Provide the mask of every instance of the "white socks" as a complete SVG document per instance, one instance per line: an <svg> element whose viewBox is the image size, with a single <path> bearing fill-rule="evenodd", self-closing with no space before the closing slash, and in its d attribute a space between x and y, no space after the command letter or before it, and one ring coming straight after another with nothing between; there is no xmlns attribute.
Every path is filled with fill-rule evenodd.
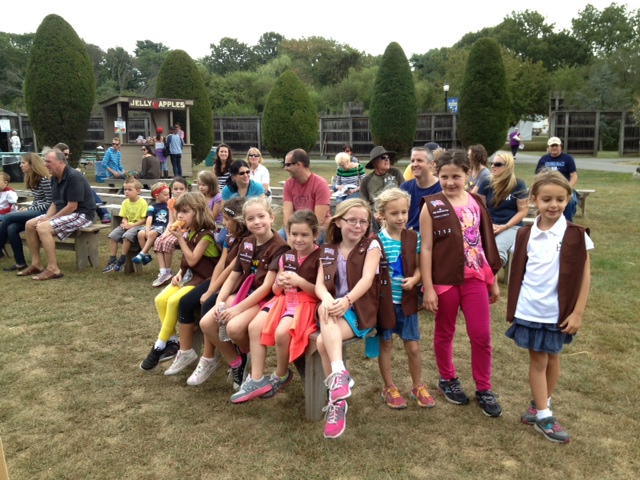
<svg viewBox="0 0 640 480"><path fill-rule="evenodd" d="M340 372L346 369L343 361L342 360L340 361L336 361L331 363L332 373L335 373Z"/></svg>

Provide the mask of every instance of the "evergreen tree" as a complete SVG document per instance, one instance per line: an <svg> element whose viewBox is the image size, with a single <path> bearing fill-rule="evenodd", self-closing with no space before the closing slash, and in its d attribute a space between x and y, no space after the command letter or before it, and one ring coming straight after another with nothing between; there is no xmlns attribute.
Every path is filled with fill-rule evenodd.
<svg viewBox="0 0 640 480"><path fill-rule="evenodd" d="M296 148L301 148L307 151L314 147L318 139L318 121L316 108L305 86L296 74L290 70L286 70L279 78L267 97L263 118L263 140L271 155L275 158L284 158L288 152Z"/></svg>
<svg viewBox="0 0 640 480"><path fill-rule="evenodd" d="M214 141L213 115L210 102L202 74L195 63L187 53L182 50L173 50L168 54L159 71L157 82L156 96L162 98L179 98L195 101L190 110L190 138L193 145L192 153L194 164L199 164L206 158ZM178 111L174 113L174 120L180 123L184 129L186 125L186 112Z"/></svg>
<svg viewBox="0 0 640 480"><path fill-rule="evenodd" d="M69 24L60 16L52 14L44 18L36 33L29 54L24 82L25 102L30 121L39 144L52 146L60 142L68 144L72 152L71 165L76 166L81 156L86 137L90 115L95 99L96 87L92 64L84 43Z"/></svg>
<svg viewBox="0 0 640 480"><path fill-rule="evenodd" d="M508 128L510 105L505 69L499 45L494 39L484 38L479 40L473 45L466 65L462 87L460 93L458 124L458 135L464 147L476 144L482 144L489 154L493 154L504 145Z"/></svg>
<svg viewBox="0 0 640 480"><path fill-rule="evenodd" d="M383 146L387 149L397 152L399 158L409 152L413 145L417 123L417 104L415 88L409 63L403 50L398 43L392 42L387 47L382 57L373 90L369 113L370 119L370 130L374 144Z"/></svg>

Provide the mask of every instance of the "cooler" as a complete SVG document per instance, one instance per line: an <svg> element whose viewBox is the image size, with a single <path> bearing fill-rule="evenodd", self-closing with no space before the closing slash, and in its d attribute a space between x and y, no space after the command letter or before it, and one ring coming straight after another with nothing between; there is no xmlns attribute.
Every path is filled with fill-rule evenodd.
<svg viewBox="0 0 640 480"><path fill-rule="evenodd" d="M2 168L5 173L9 174L10 178L10 183L20 183L24 181L23 173L20 167L21 157L17 155L2 155Z"/></svg>
<svg viewBox="0 0 640 480"><path fill-rule="evenodd" d="M94 164L96 182L100 183L104 183L105 179L109 176L107 171L102 165L102 161L95 161Z"/></svg>

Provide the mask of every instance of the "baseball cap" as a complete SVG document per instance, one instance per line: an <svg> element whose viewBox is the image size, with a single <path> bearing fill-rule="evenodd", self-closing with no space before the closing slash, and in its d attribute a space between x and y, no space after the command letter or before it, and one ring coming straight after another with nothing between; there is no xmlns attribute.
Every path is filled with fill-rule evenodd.
<svg viewBox="0 0 640 480"><path fill-rule="evenodd" d="M555 144L556 145L562 145L562 141L557 137L552 137L548 140L547 145L550 146Z"/></svg>

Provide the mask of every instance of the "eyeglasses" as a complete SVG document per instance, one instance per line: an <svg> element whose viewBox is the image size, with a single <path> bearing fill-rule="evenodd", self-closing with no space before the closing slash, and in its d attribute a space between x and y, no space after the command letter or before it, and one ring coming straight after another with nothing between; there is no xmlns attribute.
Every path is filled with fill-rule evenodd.
<svg viewBox="0 0 640 480"><path fill-rule="evenodd" d="M251 153L251 154L246 155L249 157L254 157L258 158L261 156L258 154Z"/></svg>
<svg viewBox="0 0 640 480"><path fill-rule="evenodd" d="M240 171L236 174L239 175L243 175L241 176L250 175L250 171L248 170L244 171Z"/></svg>
<svg viewBox="0 0 640 480"><path fill-rule="evenodd" d="M390 160L390 156L388 155L383 155L377 158L380 160Z"/></svg>
<svg viewBox="0 0 640 480"><path fill-rule="evenodd" d="M501 167L505 166L505 164L501 162L493 162L492 165L492 167Z"/></svg>
<svg viewBox="0 0 640 480"><path fill-rule="evenodd" d="M112 143L112 146L118 146L121 144L119 143Z"/></svg>
<svg viewBox="0 0 640 480"><path fill-rule="evenodd" d="M351 226L355 226L359 225L365 228L369 226L370 222L365 220L360 220L353 218L342 218L347 224Z"/></svg>
<svg viewBox="0 0 640 480"><path fill-rule="evenodd" d="M284 169L291 167L291 166L296 164L299 162L293 162L291 163L284 163L283 168L286 168Z"/></svg>

